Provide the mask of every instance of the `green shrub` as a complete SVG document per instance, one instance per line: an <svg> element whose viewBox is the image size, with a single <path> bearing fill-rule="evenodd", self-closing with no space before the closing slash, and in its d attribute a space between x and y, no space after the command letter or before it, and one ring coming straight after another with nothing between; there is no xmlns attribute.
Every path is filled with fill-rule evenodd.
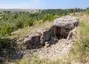
<svg viewBox="0 0 89 64"><path fill-rule="evenodd" d="M87 8L86 10L86 14L87 12L89 15L89 8Z"/></svg>
<svg viewBox="0 0 89 64"><path fill-rule="evenodd" d="M43 20L44 21L48 21L46 20L50 21L53 21L55 18L56 17L52 14L47 14L47 16L46 14Z"/></svg>
<svg viewBox="0 0 89 64"><path fill-rule="evenodd" d="M2 26L0 29L0 33L2 36L7 35L11 35L9 34L13 31L13 27L11 27L11 26L7 24L7 25Z"/></svg>
<svg viewBox="0 0 89 64"><path fill-rule="evenodd" d="M24 27L31 26L33 26L34 21L31 19L29 20L24 22Z"/></svg>
<svg viewBox="0 0 89 64"><path fill-rule="evenodd" d="M16 28L18 29L19 28L23 28L23 22L20 21L16 23Z"/></svg>

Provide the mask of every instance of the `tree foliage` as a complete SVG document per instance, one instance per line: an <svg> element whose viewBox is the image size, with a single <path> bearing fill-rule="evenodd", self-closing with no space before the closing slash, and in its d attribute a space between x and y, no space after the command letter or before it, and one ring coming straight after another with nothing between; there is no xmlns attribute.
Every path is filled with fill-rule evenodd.
<svg viewBox="0 0 89 64"><path fill-rule="evenodd" d="M87 8L86 11L89 15L89 8Z"/></svg>
<svg viewBox="0 0 89 64"><path fill-rule="evenodd" d="M30 19L24 22L24 27L30 26L28 27L33 26L34 21L33 20L33 19Z"/></svg>
<svg viewBox="0 0 89 64"><path fill-rule="evenodd" d="M24 12L26 11L22 12L16 11L17 12L10 11L6 11L0 12L0 35L4 35L2 36L6 35L10 35L11 32L20 28L26 27L29 26L33 26L35 21L43 20L43 22L48 21L52 21L56 18L62 16L70 14L70 13L79 12L83 11L83 9L76 8L74 9L54 9L40 10L34 13L30 12Z"/></svg>

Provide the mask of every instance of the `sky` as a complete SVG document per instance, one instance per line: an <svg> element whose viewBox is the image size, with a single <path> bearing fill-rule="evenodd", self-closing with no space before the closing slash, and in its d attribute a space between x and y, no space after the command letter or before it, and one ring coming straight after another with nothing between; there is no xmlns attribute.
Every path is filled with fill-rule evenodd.
<svg viewBox="0 0 89 64"><path fill-rule="evenodd" d="M0 0L0 8L3 9L53 9L64 8L62 9L71 8L77 8L75 7L80 8L85 8L89 7L89 0Z"/></svg>

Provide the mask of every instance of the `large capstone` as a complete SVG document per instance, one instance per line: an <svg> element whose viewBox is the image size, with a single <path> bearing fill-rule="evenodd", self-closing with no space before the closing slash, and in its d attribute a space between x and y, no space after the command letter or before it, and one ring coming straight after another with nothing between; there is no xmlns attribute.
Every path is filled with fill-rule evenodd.
<svg viewBox="0 0 89 64"><path fill-rule="evenodd" d="M52 28L53 26L52 30L53 29L52 31L54 35L58 38L67 38L68 35L70 31L79 25L79 21L76 17L68 16L63 16L65 17L55 19L53 23L53 24Z"/></svg>

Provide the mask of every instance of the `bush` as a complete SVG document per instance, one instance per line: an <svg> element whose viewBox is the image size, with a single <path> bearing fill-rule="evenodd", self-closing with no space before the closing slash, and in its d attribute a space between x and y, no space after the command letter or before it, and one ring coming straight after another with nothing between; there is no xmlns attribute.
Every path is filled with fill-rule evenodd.
<svg viewBox="0 0 89 64"><path fill-rule="evenodd" d="M44 21L48 21L46 20L50 21L53 21L55 18L53 14L47 14L47 16L46 14L43 20Z"/></svg>
<svg viewBox="0 0 89 64"><path fill-rule="evenodd" d="M23 28L23 22L20 21L16 23L16 29L21 28Z"/></svg>
<svg viewBox="0 0 89 64"><path fill-rule="evenodd" d="M89 8L87 8L86 10L86 14L87 12L89 15Z"/></svg>
<svg viewBox="0 0 89 64"><path fill-rule="evenodd" d="M33 26L34 21L31 19L29 20L24 22L24 27L31 26Z"/></svg>
<svg viewBox="0 0 89 64"><path fill-rule="evenodd" d="M12 28L11 26L7 24L8 25L5 25L0 28L0 32L1 36L10 35L10 34L13 30L13 26Z"/></svg>

